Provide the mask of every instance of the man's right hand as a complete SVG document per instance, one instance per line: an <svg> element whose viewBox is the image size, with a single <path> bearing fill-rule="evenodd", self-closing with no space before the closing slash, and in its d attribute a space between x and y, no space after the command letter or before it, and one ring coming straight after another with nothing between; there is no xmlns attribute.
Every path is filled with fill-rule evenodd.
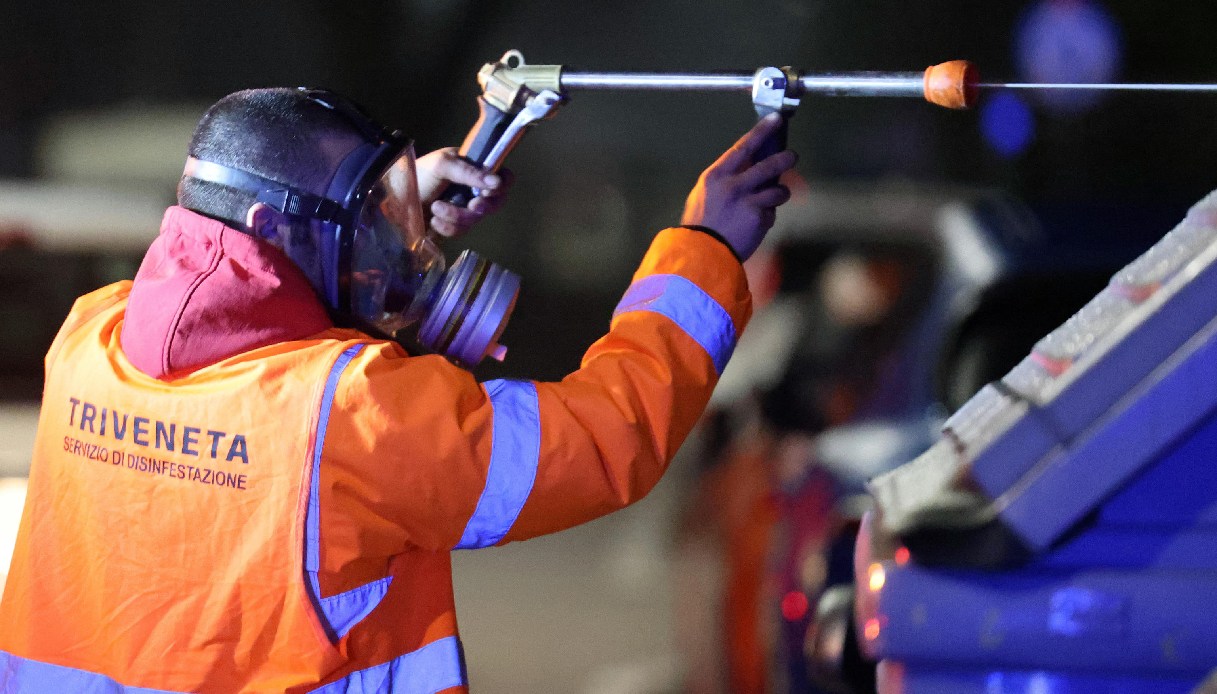
<svg viewBox="0 0 1217 694"><path fill-rule="evenodd" d="M756 249L775 220L775 208L790 199L789 189L775 182L781 174L794 166L798 157L789 150L776 153L758 162L752 161L762 144L780 125L780 116L773 114L762 119L704 172L689 195L681 221L682 225L707 227L721 235L741 260L746 260Z"/></svg>
<svg viewBox="0 0 1217 694"><path fill-rule="evenodd" d="M443 237L457 237L462 235L483 218L497 211L502 205L514 178L509 170L503 169L497 174L483 169L459 156L457 148L449 147L417 157L417 171L420 196L430 228ZM480 193L464 208L439 199L442 192L454 183L480 189Z"/></svg>

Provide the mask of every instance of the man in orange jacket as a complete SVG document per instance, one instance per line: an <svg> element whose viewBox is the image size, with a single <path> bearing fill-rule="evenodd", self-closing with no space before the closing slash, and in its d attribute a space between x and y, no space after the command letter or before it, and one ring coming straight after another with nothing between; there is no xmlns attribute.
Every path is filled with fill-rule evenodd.
<svg viewBox="0 0 1217 694"><path fill-rule="evenodd" d="M447 235L459 233L500 204L504 182L443 150L416 161L408 141L379 127L338 95L311 90L267 89L231 94L210 109L197 128L177 197L133 282L121 282L80 297L48 353L43 407L18 545L0 607L0 687L3 691L404 692L465 691L466 683L452 596L449 551L525 539L571 527L628 505L650 491L697 419L750 314L750 297L740 262L754 252L789 193L774 181L795 163L790 151L752 161L779 121L764 119L704 172L690 195L680 227L660 231L614 314L609 332L587 351L580 369L558 383L501 380L478 384L463 368L494 352L518 285L512 274L476 256L464 256L448 269L425 226ZM450 181L482 192L466 210L436 199ZM406 328L435 354L410 355L391 336Z"/></svg>

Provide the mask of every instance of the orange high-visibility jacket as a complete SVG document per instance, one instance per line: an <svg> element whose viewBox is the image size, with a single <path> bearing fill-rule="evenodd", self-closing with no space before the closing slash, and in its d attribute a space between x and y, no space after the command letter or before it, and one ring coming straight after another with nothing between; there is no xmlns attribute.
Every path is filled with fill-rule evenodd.
<svg viewBox="0 0 1217 694"><path fill-rule="evenodd" d="M696 421L751 312L743 269L723 244L700 232L676 227L659 233L616 311L608 334L588 349L580 369L558 383L503 380L478 384L470 374L435 356L409 356L396 344L335 327L308 339L274 343L162 381L144 374L129 363L119 342L130 283L119 283L80 298L51 348L28 499L0 612L0 691L405 692L463 691L466 685L451 588L450 549L483 547L557 531L599 517L639 499L651 489Z"/></svg>

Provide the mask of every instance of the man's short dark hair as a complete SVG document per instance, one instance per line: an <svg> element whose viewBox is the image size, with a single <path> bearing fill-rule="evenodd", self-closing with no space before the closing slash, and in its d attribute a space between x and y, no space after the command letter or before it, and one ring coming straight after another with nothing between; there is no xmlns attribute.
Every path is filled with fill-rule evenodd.
<svg viewBox="0 0 1217 694"><path fill-rule="evenodd" d="M197 126L189 147L189 156L238 169L304 189L324 184L332 173L332 165L320 151L321 137L347 133L363 139L352 123L344 116L309 99L300 90L285 88L243 90L225 97L208 109ZM177 195L179 205L224 222L234 228L243 229L246 212L256 201L256 195L218 184L183 176L178 184Z"/></svg>

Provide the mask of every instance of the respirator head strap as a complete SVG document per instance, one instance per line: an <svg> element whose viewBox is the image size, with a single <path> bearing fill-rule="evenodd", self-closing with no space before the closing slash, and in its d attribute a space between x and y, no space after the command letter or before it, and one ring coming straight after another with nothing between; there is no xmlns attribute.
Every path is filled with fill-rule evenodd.
<svg viewBox="0 0 1217 694"><path fill-rule="evenodd" d="M289 185L245 171L188 156L183 175L202 181L216 184L255 195L258 202L264 203L281 213L331 222L339 222L343 216L343 207L333 200L299 190Z"/></svg>
<svg viewBox="0 0 1217 694"><path fill-rule="evenodd" d="M264 203L284 214L318 220L324 222L340 223L344 218L344 208L336 202L327 198L288 189L278 190L264 190L258 194L257 201Z"/></svg>

